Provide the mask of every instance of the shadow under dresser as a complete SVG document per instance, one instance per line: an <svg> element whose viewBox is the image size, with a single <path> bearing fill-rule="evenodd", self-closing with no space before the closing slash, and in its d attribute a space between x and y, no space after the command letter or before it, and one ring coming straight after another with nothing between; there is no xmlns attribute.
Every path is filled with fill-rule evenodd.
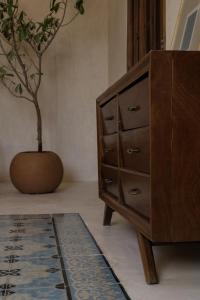
<svg viewBox="0 0 200 300"><path fill-rule="evenodd" d="M113 211L118 212L133 224L136 230L147 283L158 283L153 253L151 246L168 243L193 242L200 241L200 51L151 51L150 53L97 99L98 158L99 168L99 194L101 199L105 201L104 225L110 225Z"/></svg>

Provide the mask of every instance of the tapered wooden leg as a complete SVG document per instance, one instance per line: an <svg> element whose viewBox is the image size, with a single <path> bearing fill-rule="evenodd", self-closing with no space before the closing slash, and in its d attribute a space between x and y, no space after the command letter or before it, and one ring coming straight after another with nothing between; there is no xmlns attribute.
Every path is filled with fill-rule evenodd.
<svg viewBox="0 0 200 300"><path fill-rule="evenodd" d="M103 225L105 226L109 226L111 225L111 221L114 210L108 206L106 205L105 204L104 216Z"/></svg>
<svg viewBox="0 0 200 300"><path fill-rule="evenodd" d="M140 251L141 256L144 270L145 277L148 284L157 284L158 282L158 278L156 270L155 263L152 246L151 242L140 233L137 234Z"/></svg>

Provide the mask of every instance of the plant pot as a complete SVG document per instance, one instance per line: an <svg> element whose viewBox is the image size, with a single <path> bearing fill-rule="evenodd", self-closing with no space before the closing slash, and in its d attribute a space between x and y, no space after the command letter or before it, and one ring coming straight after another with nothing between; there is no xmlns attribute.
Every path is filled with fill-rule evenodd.
<svg viewBox="0 0 200 300"><path fill-rule="evenodd" d="M57 154L53 152L21 152L15 156L11 163L10 170L10 174L11 180L13 184L20 192L30 194L41 194L54 192L61 182L63 177L63 166L61 160Z"/></svg>

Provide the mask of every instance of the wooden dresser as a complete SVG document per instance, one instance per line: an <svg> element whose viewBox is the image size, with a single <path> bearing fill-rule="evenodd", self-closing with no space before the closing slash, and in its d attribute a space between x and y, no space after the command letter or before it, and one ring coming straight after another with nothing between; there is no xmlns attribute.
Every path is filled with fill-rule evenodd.
<svg viewBox="0 0 200 300"><path fill-rule="evenodd" d="M147 283L158 283L152 248L153 245L164 243L187 242L200 241L200 52L166 51L151 51L145 58L97 99L98 154L99 168L99 196L106 203L105 210L104 225L110 225L113 211L118 212L134 224L138 234L138 240Z"/></svg>

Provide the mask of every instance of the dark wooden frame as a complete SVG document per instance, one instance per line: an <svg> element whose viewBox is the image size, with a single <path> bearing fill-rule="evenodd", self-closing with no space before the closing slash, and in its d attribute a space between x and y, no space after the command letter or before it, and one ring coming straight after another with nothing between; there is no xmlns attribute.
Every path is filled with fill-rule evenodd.
<svg viewBox="0 0 200 300"><path fill-rule="evenodd" d="M165 40L166 30L165 26L166 16L166 0L128 0L127 27L127 71L133 66L141 59L151 50L165 50Z"/></svg>

